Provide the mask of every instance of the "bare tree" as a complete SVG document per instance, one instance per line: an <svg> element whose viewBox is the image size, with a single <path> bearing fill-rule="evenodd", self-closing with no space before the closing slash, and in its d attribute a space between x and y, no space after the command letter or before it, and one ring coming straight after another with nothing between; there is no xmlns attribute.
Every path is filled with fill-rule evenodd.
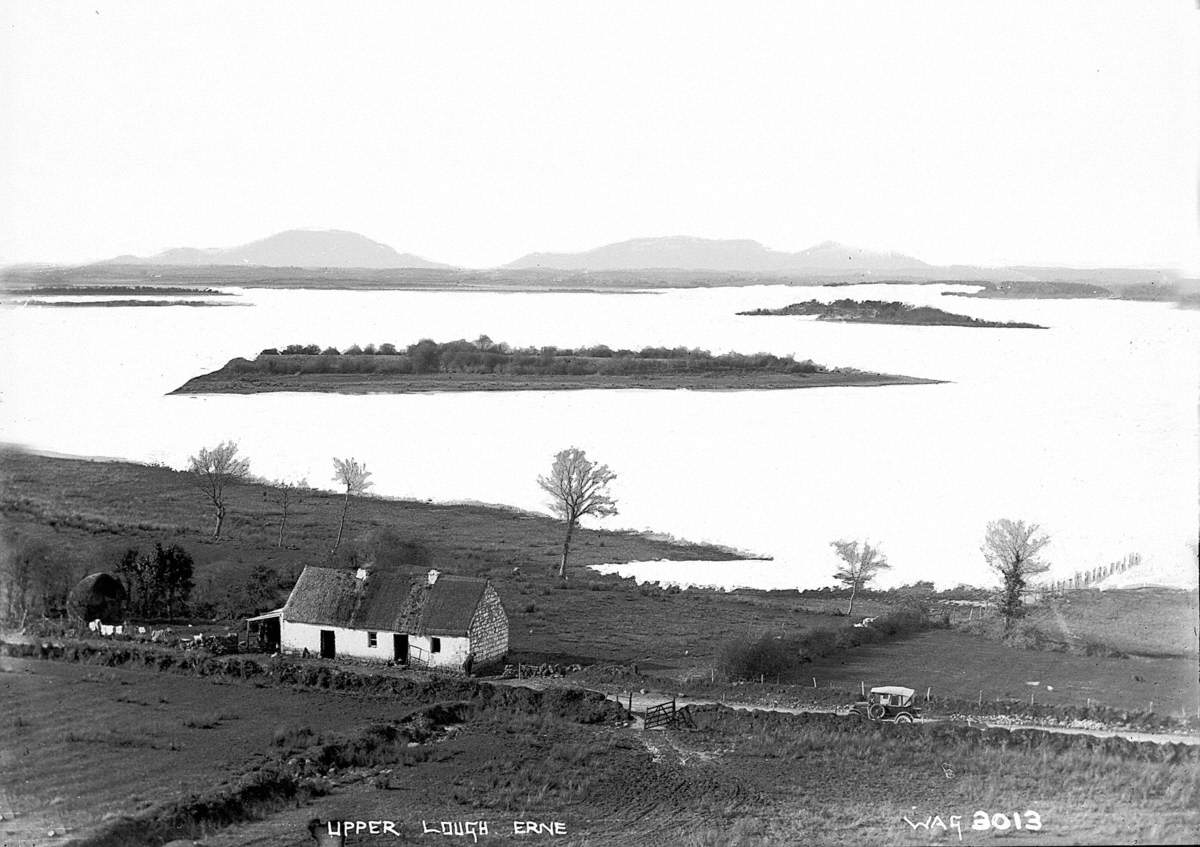
<svg viewBox="0 0 1200 847"><path fill-rule="evenodd" d="M10 534L0 546L0 596L3 600L0 610L0 620L13 624L19 629L23 629L29 616L45 613L59 577L58 571L62 570L65 563L53 554L48 546L41 541L20 538Z"/></svg>
<svg viewBox="0 0 1200 847"><path fill-rule="evenodd" d="M216 519L213 535L214 539L220 537L226 513L225 500L225 487L229 484L245 478L249 471L249 460L237 457L238 445L233 441L224 441L211 450L203 447L197 455L190 457L188 470L194 483L210 501L216 512Z"/></svg>
<svg viewBox="0 0 1200 847"><path fill-rule="evenodd" d="M1050 565L1039 558L1039 554L1050 542L1049 536L1040 533L1039 525L1005 519L989 522L985 535L984 543L981 548L988 565L1000 575L1003 581L1003 591L999 610L1005 619L1005 631L1010 631L1014 620L1023 614L1022 594L1029 576L1047 571Z"/></svg>
<svg viewBox="0 0 1200 847"><path fill-rule="evenodd" d="M272 500L281 508L281 518L276 547L283 547L285 530L290 507L301 502L302 492L308 488L308 483L304 478L298 481L276 480L270 484L267 490L263 492L263 498Z"/></svg>
<svg viewBox="0 0 1200 847"><path fill-rule="evenodd" d="M607 491L607 486L617 476L606 465L595 464L588 460L584 451L572 446L557 453L549 476L538 476L538 485L552 497L550 505L553 512L564 519L567 525L558 575L563 580L568 579L566 570L572 536L580 518L589 515L600 518L617 514L616 504Z"/></svg>
<svg viewBox="0 0 1200 847"><path fill-rule="evenodd" d="M351 495L361 495L374 484L369 481L370 473L366 468L365 464L360 464L354 458L344 459L334 458L335 472L334 480L344 486L345 490L344 504L336 540L332 552L336 552L342 541Z"/></svg>
<svg viewBox="0 0 1200 847"><path fill-rule="evenodd" d="M891 567L878 547L864 540L861 545L856 541L839 540L831 543L844 564L834 575L837 580L850 588L851 594L847 611L847 617L852 614L854 600L857 592L875 577L880 571Z"/></svg>

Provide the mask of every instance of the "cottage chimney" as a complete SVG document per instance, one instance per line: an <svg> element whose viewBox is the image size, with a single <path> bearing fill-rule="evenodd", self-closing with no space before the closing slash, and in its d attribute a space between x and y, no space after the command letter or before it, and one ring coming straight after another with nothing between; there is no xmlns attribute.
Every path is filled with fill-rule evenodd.
<svg viewBox="0 0 1200 847"><path fill-rule="evenodd" d="M437 580L440 575L439 571L435 569L431 569L428 573L427 578L427 584L431 586L435 584Z"/></svg>
<svg viewBox="0 0 1200 847"><path fill-rule="evenodd" d="M356 579L360 581L367 579L375 568L375 562L373 558L365 560L356 570L355 575Z"/></svg>

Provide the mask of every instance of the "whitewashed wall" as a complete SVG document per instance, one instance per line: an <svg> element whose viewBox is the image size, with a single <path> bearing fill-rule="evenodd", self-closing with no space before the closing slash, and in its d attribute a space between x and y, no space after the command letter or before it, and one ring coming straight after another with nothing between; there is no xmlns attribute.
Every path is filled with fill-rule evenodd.
<svg viewBox="0 0 1200 847"><path fill-rule="evenodd" d="M335 641L335 657L346 657L386 662L394 659L393 637L394 633L390 631L377 631L377 647L369 648L367 631L333 626L291 622L284 620L281 624L281 650L286 653L302 653L306 648L312 656L320 656L320 631L333 630ZM431 666L462 669L470 650L469 638L464 637L441 637L441 648L439 653L430 653L432 637L409 635L410 656L422 658Z"/></svg>
<svg viewBox="0 0 1200 847"><path fill-rule="evenodd" d="M283 652L300 653L307 648L311 656L320 656L320 631L333 630L335 641L335 656L340 657L350 657L385 662L394 659L393 631L378 631L376 648L369 647L367 631L330 626L290 622L285 620L281 624L281 648Z"/></svg>
<svg viewBox="0 0 1200 847"><path fill-rule="evenodd" d="M410 653L414 658L420 657L433 667L449 667L461 669L465 662L470 651L469 638L440 636L441 648L439 653L430 653L432 636L409 635Z"/></svg>

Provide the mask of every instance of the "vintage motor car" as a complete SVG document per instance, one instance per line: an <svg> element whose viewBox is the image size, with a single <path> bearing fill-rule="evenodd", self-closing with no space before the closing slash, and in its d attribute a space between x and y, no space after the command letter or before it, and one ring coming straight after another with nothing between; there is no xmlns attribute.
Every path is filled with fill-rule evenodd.
<svg viewBox="0 0 1200 847"><path fill-rule="evenodd" d="M883 686L870 689L867 699L859 701L849 707L849 716L876 721L889 721L899 724L913 723L919 713L919 709L914 705L914 690L903 686Z"/></svg>

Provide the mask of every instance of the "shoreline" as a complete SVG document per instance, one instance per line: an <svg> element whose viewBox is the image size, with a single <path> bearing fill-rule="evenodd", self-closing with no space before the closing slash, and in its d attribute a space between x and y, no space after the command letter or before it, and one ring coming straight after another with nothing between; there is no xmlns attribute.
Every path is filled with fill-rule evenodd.
<svg viewBox="0 0 1200 847"><path fill-rule="evenodd" d="M511 378L483 377L479 375L385 376L374 378L357 375L290 375L284 378L260 379L230 378L218 371L193 378L167 394L193 396L204 394L321 393L356 395L377 394L413 394L523 391L636 390L674 390L718 392L792 390L815 388L855 388L915 385L947 384L946 380L873 373L853 374L817 374L798 376L768 374L758 378L741 375L732 378L719 375L684 377L678 375L622 377L605 376L594 379L588 377L526 376Z"/></svg>

